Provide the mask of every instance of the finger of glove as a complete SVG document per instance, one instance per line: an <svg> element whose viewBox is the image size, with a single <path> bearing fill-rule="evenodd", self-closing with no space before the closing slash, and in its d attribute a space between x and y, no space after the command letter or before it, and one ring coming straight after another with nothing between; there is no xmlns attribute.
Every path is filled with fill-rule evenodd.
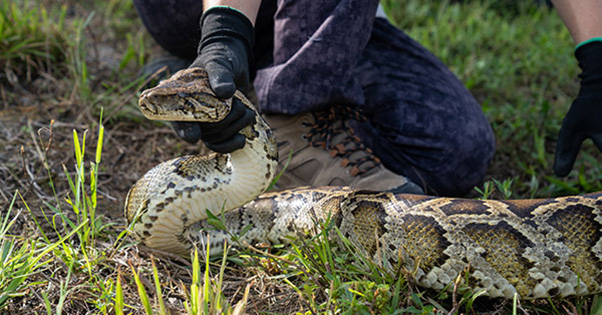
<svg viewBox="0 0 602 315"><path fill-rule="evenodd" d="M569 131L563 126L559 134L554 164L554 172L557 176L564 177L568 175L572 169L579 151L582 143L585 138Z"/></svg>
<svg viewBox="0 0 602 315"><path fill-rule="evenodd" d="M242 91L244 95L248 97L249 93L253 88L250 82L249 76L248 72L244 72L239 75L239 76L235 78L235 82L238 90Z"/></svg>
<svg viewBox="0 0 602 315"><path fill-rule="evenodd" d="M196 122L183 122L173 121L171 123L172 127L178 136L182 139L192 144L196 143L201 138L202 134L201 126Z"/></svg>
<svg viewBox="0 0 602 315"><path fill-rule="evenodd" d="M222 142L238 134L241 129L251 124L255 121L255 115L253 111L249 109L247 109L244 114L241 118L233 122L229 125L217 131L213 130L214 132L210 134L206 133L203 135L203 139L205 142L216 143Z"/></svg>
<svg viewBox="0 0 602 315"><path fill-rule="evenodd" d="M201 130L204 135L210 135L220 131L229 125L243 117L248 109L240 100L233 98L230 112L220 121L212 123L201 123L200 125L202 130Z"/></svg>
<svg viewBox="0 0 602 315"><path fill-rule="evenodd" d="M205 142L205 145L210 149L216 152L224 154L233 152L234 151L243 148L245 144L245 138L242 134L237 134L232 137L226 141L222 142L216 143Z"/></svg>
<svg viewBox="0 0 602 315"><path fill-rule="evenodd" d="M213 60L206 63L205 68L208 74L210 86L213 91L217 97L224 99L228 99L232 97L236 90L236 85L234 79L234 75L231 69L227 66L217 60Z"/></svg>
<svg viewBox="0 0 602 315"><path fill-rule="evenodd" d="M602 151L602 133L598 133L596 134L591 136L591 138L596 146L601 153Z"/></svg>

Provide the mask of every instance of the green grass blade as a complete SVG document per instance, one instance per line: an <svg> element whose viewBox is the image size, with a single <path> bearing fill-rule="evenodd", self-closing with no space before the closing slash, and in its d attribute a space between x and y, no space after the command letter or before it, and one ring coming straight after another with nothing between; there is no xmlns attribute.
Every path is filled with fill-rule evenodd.
<svg viewBox="0 0 602 315"><path fill-rule="evenodd" d="M139 297L147 315L154 315L153 310L151 305L145 288L144 285L141 280L139 275L134 267L130 264L130 269L131 269L134 276L134 279L136 284Z"/></svg>
<svg viewBox="0 0 602 315"><path fill-rule="evenodd" d="M155 260L151 257L152 268L153 272L154 284L155 282L156 295L159 305L159 314L164 315L168 314L166 310L163 298L161 287L161 283L159 277L158 271L155 262Z"/></svg>
<svg viewBox="0 0 602 315"><path fill-rule="evenodd" d="M210 239L208 235L207 240L205 260L205 268L203 286L203 308L204 314L211 314L209 309L211 292L210 277L210 267L209 263L210 251Z"/></svg>
<svg viewBox="0 0 602 315"><path fill-rule="evenodd" d="M116 315L124 315L124 297L123 290L121 282L121 273L119 270L117 276L117 281L115 291L115 302L114 306Z"/></svg>

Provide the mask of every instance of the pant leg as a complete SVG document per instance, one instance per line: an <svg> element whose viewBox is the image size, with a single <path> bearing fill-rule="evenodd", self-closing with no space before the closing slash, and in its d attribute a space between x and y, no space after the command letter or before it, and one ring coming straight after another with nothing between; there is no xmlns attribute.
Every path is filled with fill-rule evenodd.
<svg viewBox="0 0 602 315"><path fill-rule="evenodd" d="M467 89L445 65L423 47L383 19L378 18L375 22L371 38L355 71L355 75L361 82L365 99L362 112L368 117L369 123L352 122L352 126L368 147L372 148L376 154L390 170L407 176L417 183L425 185L430 193L445 195L464 195L482 181L495 149L494 134L479 105Z"/></svg>
<svg viewBox="0 0 602 315"><path fill-rule="evenodd" d="M260 103L260 109L266 113L275 113L294 114L324 108L335 101L359 104L364 103L361 85L353 75L353 71L370 36L375 14L379 0L334 0L320 1L298 0L278 0L274 20L273 60L271 65L258 70L254 83Z"/></svg>
<svg viewBox="0 0 602 315"><path fill-rule="evenodd" d="M199 22L202 11L202 1L198 0L132 0L145 27L158 44L170 53L184 59L193 60L197 55L197 49L200 38L200 27Z"/></svg>

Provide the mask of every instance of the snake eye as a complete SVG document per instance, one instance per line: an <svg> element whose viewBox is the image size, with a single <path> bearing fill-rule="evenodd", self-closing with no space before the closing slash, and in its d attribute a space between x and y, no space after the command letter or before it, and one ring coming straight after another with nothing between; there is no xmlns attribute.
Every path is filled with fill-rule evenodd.
<svg viewBox="0 0 602 315"><path fill-rule="evenodd" d="M157 98L156 94L152 93L149 93L143 97L146 99L147 99L147 100L152 102L157 100Z"/></svg>

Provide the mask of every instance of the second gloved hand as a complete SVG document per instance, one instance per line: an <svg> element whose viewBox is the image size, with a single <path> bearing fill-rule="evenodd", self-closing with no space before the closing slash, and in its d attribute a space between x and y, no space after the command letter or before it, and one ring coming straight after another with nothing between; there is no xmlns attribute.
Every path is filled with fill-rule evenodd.
<svg viewBox="0 0 602 315"><path fill-rule="evenodd" d="M583 141L588 138L592 139L597 148L602 152L602 41L593 41L579 47L576 51L575 54L583 71L580 76L581 80L581 88L577 98L574 101L565 117L559 133L554 165L554 171L557 176L566 176L571 171Z"/></svg>

